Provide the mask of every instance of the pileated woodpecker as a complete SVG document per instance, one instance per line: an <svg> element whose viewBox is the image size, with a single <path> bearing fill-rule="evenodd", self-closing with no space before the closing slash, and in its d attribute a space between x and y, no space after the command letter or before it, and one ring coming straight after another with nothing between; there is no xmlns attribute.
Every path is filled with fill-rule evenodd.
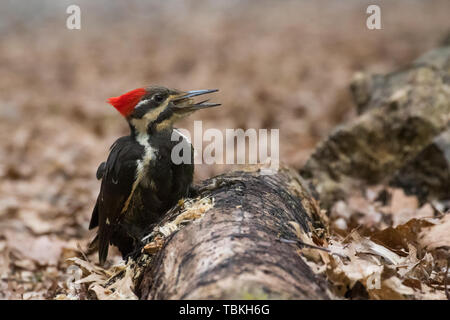
<svg viewBox="0 0 450 320"><path fill-rule="evenodd" d="M139 88L108 100L126 119L130 128L130 135L119 138L112 146L106 162L101 163L97 171L97 179L101 179L101 188L91 218L89 229L98 228L97 236L93 241L98 247L100 265L106 261L109 245L112 244L118 247L124 257L133 252L138 246L148 227L187 194L193 178L194 165L192 151L190 163L175 164L171 158L172 148L180 141L172 141L173 123L197 110L217 106L221 104L210 103L206 100L195 103L193 97L218 91L212 90L181 91L162 87L152 86L147 88ZM189 142L181 136L185 143L189 143L191 150L193 149Z"/></svg>

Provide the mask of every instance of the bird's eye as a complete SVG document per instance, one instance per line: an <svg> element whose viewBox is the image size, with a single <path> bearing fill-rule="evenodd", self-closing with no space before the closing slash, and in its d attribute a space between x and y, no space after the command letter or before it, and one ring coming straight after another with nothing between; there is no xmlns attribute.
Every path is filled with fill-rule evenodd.
<svg viewBox="0 0 450 320"><path fill-rule="evenodd" d="M157 94L153 96L153 100L158 103L162 102L164 100L164 96L160 94Z"/></svg>

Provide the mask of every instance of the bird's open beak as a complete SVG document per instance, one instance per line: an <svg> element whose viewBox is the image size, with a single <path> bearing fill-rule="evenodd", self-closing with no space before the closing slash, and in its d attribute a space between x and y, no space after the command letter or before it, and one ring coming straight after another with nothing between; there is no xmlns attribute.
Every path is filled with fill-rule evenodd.
<svg viewBox="0 0 450 320"><path fill-rule="evenodd" d="M189 112L201 109L213 107L222 105L217 103L208 103L209 99L198 102L195 102L193 98L194 97L210 93L217 92L219 89L211 89L209 90L196 90L180 93L182 94L178 95L172 100L174 108L177 111L185 112Z"/></svg>

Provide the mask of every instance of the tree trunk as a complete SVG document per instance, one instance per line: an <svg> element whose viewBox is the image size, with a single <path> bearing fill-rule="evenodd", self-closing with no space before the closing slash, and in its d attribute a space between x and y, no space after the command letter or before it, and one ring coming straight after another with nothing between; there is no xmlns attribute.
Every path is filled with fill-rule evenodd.
<svg viewBox="0 0 450 320"><path fill-rule="evenodd" d="M195 209L198 218L167 235L170 226L175 229L173 221L180 217L180 210L173 211L155 228L151 236L149 247L155 248L155 243L164 243L156 253L142 255L138 261L136 288L141 299L244 299L248 298L279 299L329 299L330 295L325 280L316 276L302 259L296 244L282 239L299 240L293 224L299 226L302 233L312 237L317 243L326 232L322 215L315 201L301 177L294 170L280 169L275 175L261 175L259 171L233 172L204 181L198 188L199 198L189 205L190 210L206 199L210 202L209 208L203 211ZM157 240L157 236L165 233L167 237Z"/></svg>

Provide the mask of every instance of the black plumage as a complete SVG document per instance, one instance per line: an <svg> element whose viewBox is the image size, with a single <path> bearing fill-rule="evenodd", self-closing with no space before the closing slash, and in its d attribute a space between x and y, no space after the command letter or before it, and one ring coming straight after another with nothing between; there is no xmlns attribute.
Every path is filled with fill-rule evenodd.
<svg viewBox="0 0 450 320"><path fill-rule="evenodd" d="M176 165L170 160L172 147L179 142L170 141L172 131L166 130L149 137L149 144L153 151L154 159L150 159L145 175L133 190L138 165L138 161L142 161L145 152L144 147L131 136L122 137L113 144L107 161L99 166L98 172L102 171L101 176L102 180L100 192L93 212L89 228L99 227L98 234L99 259L102 264L106 260L109 244L116 245L124 256L133 251L151 224L157 221L160 216L177 203L179 199L187 195L192 180L194 168L192 159L191 164L183 164Z"/></svg>
<svg viewBox="0 0 450 320"><path fill-rule="evenodd" d="M139 100L135 98L135 91L129 93L133 93L133 106L114 105L126 118L130 126L130 135L119 138L111 147L107 160L99 165L96 175L101 181L101 187L92 214L89 229L98 228L97 236L93 242L97 244L99 252L99 260L102 265L106 260L110 243L117 246L124 257L128 255L140 247L142 238L150 231L153 224L180 199L187 196L193 178L194 166L194 153L192 145L181 135L176 135L179 140L172 141L174 130L172 126L173 122L197 109L217 104L194 104L190 96L199 95L199 91L189 93L172 90L160 87L149 87ZM177 163L172 160L172 148L181 142L185 145L179 149L181 153L185 150L190 150L190 161ZM112 99L130 101L121 97ZM205 94L212 90L204 90Z"/></svg>

